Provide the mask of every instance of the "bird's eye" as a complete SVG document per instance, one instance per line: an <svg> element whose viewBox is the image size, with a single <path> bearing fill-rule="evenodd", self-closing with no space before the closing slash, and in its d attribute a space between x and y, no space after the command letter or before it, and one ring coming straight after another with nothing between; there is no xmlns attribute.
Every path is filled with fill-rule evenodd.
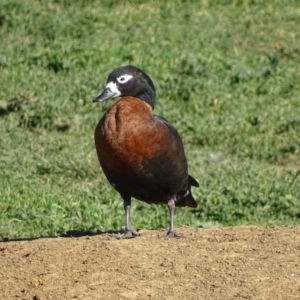
<svg viewBox="0 0 300 300"><path fill-rule="evenodd" d="M128 74L124 74L126 75L123 75L117 78L117 80L119 83L123 84L129 81L133 76Z"/></svg>

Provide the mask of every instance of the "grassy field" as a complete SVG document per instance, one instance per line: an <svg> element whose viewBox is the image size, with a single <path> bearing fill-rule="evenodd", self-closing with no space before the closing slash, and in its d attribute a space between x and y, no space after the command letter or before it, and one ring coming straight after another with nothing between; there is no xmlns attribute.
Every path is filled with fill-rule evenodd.
<svg viewBox="0 0 300 300"><path fill-rule="evenodd" d="M132 64L141 68L151 76L157 88L158 98L155 114L164 116L178 128L184 142L191 174L199 180L201 188L193 191L199 205L197 209L177 209L176 226L187 223L193 226L203 226L249 224L291 224L300 222L300 8L298 0L280 0L268 1L258 0L146 1L22 0L0 0L0 239L59 235L69 230L117 230L123 228L123 202L106 180L99 166L94 148L93 133L97 122L113 101L92 105L92 99L104 86L108 73L118 66ZM167 208L163 206L151 206L134 200L132 214L133 225L137 228L155 228L168 226Z"/></svg>

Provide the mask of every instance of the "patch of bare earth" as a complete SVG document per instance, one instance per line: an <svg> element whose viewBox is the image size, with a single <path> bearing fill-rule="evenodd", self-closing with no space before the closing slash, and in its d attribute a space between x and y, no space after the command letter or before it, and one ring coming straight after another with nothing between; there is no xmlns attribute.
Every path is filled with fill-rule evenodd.
<svg viewBox="0 0 300 300"><path fill-rule="evenodd" d="M249 299L300 299L300 226L278 227L245 227L206 229L178 228L177 232L183 236L179 239L169 239L159 238L165 231L150 231L142 230L139 238L125 240L117 240L108 233L91 237L71 238L51 238L28 241L6 242L0 243L0 299L30 299L34 300L53 299Z"/></svg>

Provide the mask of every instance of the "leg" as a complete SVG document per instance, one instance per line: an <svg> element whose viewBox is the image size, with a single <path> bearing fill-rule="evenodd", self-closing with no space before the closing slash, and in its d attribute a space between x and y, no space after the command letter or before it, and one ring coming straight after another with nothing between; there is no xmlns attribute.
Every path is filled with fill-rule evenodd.
<svg viewBox="0 0 300 300"><path fill-rule="evenodd" d="M138 232L133 229L131 225L130 211L131 205L131 198L129 197L124 197L123 199L124 203L125 219L125 231L122 235L118 237L119 239L132 238L133 238L139 235Z"/></svg>
<svg viewBox="0 0 300 300"><path fill-rule="evenodd" d="M174 198L173 198L169 200L167 204L169 212L170 217L170 221L169 230L166 236L167 238L174 237L179 237L174 230L174 222L175 206L175 202Z"/></svg>

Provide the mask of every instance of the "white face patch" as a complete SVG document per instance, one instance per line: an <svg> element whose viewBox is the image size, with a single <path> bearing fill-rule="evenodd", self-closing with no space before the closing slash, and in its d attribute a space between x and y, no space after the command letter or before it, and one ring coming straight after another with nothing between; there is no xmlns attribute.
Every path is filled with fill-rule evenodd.
<svg viewBox="0 0 300 300"><path fill-rule="evenodd" d="M116 94L112 97L114 98L115 97L117 97L121 95L121 93L117 87L116 83L112 82L110 82L106 84L106 88L109 88L112 92L112 93Z"/></svg>
<svg viewBox="0 0 300 300"><path fill-rule="evenodd" d="M117 78L117 81L121 84L123 84L127 82L132 78L133 78L133 76L128 74L125 74Z"/></svg>

